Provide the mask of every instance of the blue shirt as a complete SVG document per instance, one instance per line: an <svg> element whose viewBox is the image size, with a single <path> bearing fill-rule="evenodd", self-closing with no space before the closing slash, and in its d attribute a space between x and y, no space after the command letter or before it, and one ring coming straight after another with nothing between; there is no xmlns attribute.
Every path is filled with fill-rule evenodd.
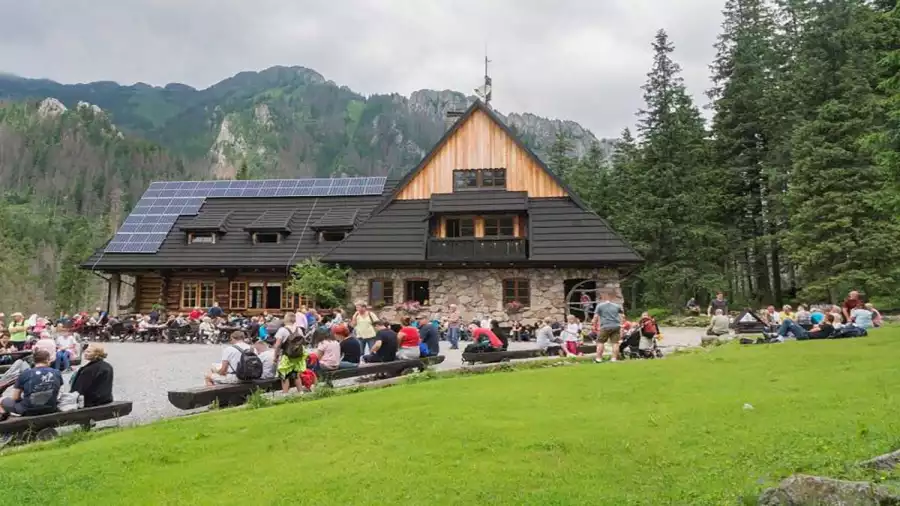
<svg viewBox="0 0 900 506"><path fill-rule="evenodd" d="M439 345L440 337L437 328L431 324L426 324L419 329L419 331L421 342L427 346L430 355L437 355L439 352Z"/></svg>
<svg viewBox="0 0 900 506"><path fill-rule="evenodd" d="M58 370L46 366L29 369L21 373L15 382L15 388L22 391L22 402L27 412L50 412L55 411L57 404L57 398L63 382L61 374Z"/></svg>
<svg viewBox="0 0 900 506"><path fill-rule="evenodd" d="M856 308L851 311L851 317L853 318L853 322L855 326L860 327L866 329L873 327L873 312L863 308Z"/></svg>
<svg viewBox="0 0 900 506"><path fill-rule="evenodd" d="M825 315L821 312L817 311L813 311L811 314L810 319L812 324L817 325L823 321Z"/></svg>

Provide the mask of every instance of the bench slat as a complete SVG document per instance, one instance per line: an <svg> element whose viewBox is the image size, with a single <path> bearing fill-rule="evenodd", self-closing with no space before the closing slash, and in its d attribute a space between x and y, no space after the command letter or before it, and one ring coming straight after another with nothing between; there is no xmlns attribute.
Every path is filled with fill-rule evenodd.
<svg viewBox="0 0 900 506"><path fill-rule="evenodd" d="M129 401L118 401L109 404L64 412L57 412L44 415L17 417L11 417L0 423L0 434L17 434L29 431L37 431L47 428L54 428L62 426L84 424L93 421L101 421L126 416L132 412L133 403Z"/></svg>

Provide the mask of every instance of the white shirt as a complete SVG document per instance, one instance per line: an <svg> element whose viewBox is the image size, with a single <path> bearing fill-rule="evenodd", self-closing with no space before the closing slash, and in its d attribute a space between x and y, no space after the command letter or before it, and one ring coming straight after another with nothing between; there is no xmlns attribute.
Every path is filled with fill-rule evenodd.
<svg viewBox="0 0 900 506"><path fill-rule="evenodd" d="M235 375L238 365L240 361L241 353L237 348L244 350L251 350L250 346L245 343L238 343L236 344L226 346L223 350L221 361L227 361L229 365L226 371L226 375Z"/></svg>
<svg viewBox="0 0 900 506"><path fill-rule="evenodd" d="M56 343L57 347L67 350L71 349L76 343L76 341L72 335L59 334L56 339Z"/></svg>
<svg viewBox="0 0 900 506"><path fill-rule="evenodd" d="M275 377L276 370L275 369L275 350L270 348L261 353L258 353L263 366L263 370L261 379L270 379Z"/></svg>
<svg viewBox="0 0 900 506"><path fill-rule="evenodd" d="M565 341L578 341L581 329L581 325L577 323L571 323L566 325L565 329L563 330L562 335Z"/></svg>

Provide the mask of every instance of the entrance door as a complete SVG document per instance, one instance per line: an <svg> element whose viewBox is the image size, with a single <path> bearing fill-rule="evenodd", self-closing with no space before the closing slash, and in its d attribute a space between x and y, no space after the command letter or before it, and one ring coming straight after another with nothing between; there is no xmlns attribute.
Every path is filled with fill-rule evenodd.
<svg viewBox="0 0 900 506"><path fill-rule="evenodd" d="M590 305L588 309L593 308L597 301L596 283L594 280L580 279L568 279L564 281L564 292L567 298L566 303L566 314L573 314L584 322L588 322L593 316L587 311L586 311L581 302L581 298L582 294L586 294L590 300Z"/></svg>
<svg viewBox="0 0 900 506"><path fill-rule="evenodd" d="M266 288L265 309L281 309L282 291L281 283L276 283L270 282L266 284Z"/></svg>
<svg viewBox="0 0 900 506"><path fill-rule="evenodd" d="M248 309L264 309L264 283L257 282L249 283L248 296Z"/></svg>

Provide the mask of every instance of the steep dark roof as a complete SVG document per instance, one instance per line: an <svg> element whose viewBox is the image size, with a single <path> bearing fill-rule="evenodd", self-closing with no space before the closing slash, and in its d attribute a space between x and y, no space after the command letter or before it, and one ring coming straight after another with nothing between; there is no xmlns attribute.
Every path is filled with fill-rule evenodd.
<svg viewBox="0 0 900 506"><path fill-rule="evenodd" d="M594 213L581 209L575 202L568 198L531 198L529 202L529 237L531 248L530 261L638 263L642 261L642 257L611 229L607 222Z"/></svg>
<svg viewBox="0 0 900 506"><path fill-rule="evenodd" d="M470 211L487 212L524 211L528 209L528 199L527 192L516 192L501 190L480 190L476 191L468 191L445 194L433 194L430 199L429 211L435 213L457 213Z"/></svg>
<svg viewBox="0 0 900 506"><path fill-rule="evenodd" d="M290 233L291 229L289 226L295 210L290 208L284 209L272 208L270 207L257 217L258 218L244 228L244 230L250 232L281 232Z"/></svg>
<svg viewBox="0 0 900 506"><path fill-rule="evenodd" d="M348 197L303 197L207 198L197 217L180 217L156 254L126 253L104 253L101 247L81 267L97 270L155 269L164 268L227 268L231 267L258 268L288 268L306 257L323 255L334 247L334 243L320 242L310 226L330 210L357 210L364 219L383 199L383 195ZM252 244L252 237L244 230L261 217L261 209L282 216L292 214L286 227L293 233L284 236L280 242L268 244ZM181 228L196 219L206 216L220 215L230 211L224 234L213 244L188 244Z"/></svg>
<svg viewBox="0 0 900 506"><path fill-rule="evenodd" d="M180 231L197 232L215 232L222 233L226 232L226 227L228 219L233 211L227 210L212 212L202 212L192 219L189 219L185 224L180 226Z"/></svg>
<svg viewBox="0 0 900 506"><path fill-rule="evenodd" d="M323 230L352 230L356 224L357 217L358 213L358 209L331 209L310 226L315 231Z"/></svg>
<svg viewBox="0 0 900 506"><path fill-rule="evenodd" d="M358 262L385 263L420 262L425 259L426 241L428 230L429 200L403 200L390 202L387 207L354 230L338 245L323 258L328 261L340 263Z"/></svg>

